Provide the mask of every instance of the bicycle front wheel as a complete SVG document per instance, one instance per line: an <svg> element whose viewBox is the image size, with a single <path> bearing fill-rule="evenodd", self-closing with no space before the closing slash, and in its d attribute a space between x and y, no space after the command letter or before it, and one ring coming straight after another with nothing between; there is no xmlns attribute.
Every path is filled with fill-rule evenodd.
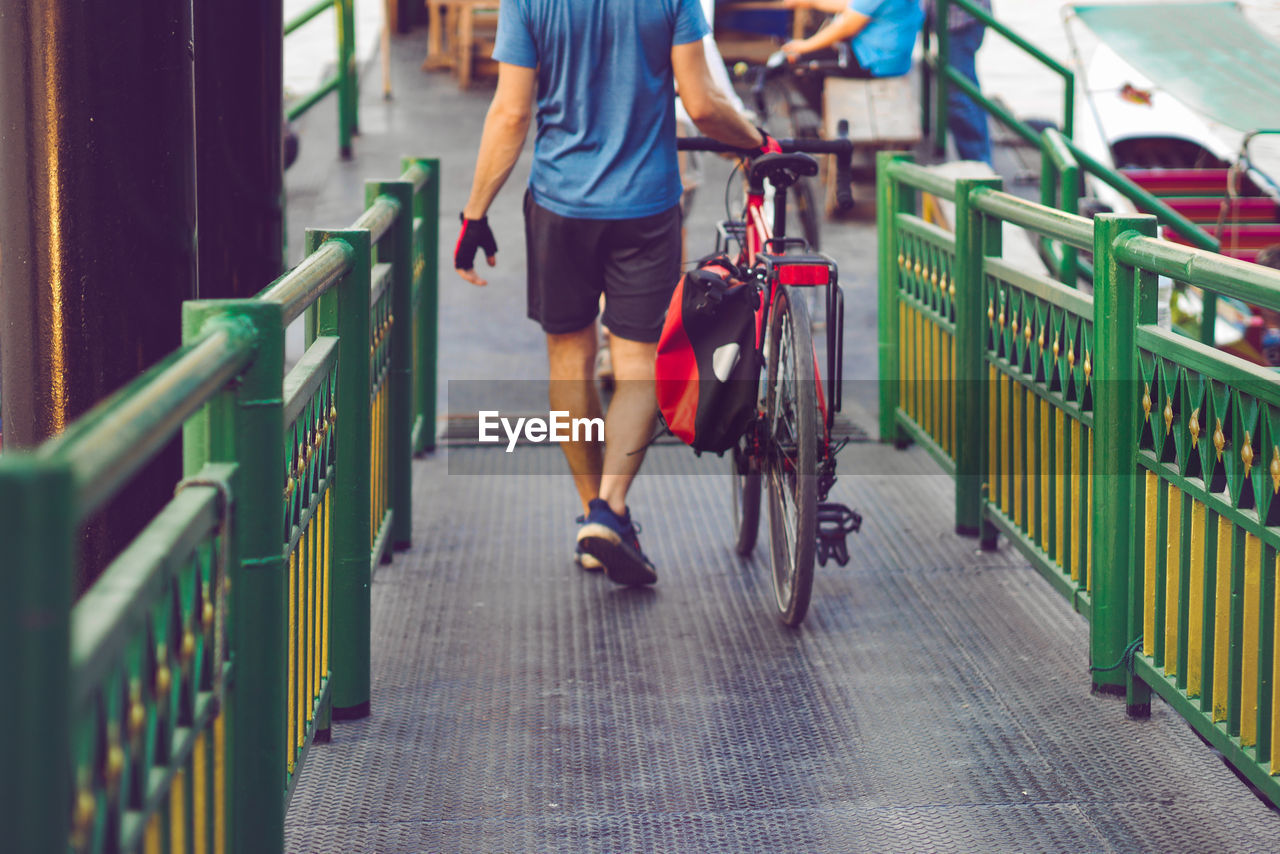
<svg viewBox="0 0 1280 854"><path fill-rule="evenodd" d="M764 478L769 504L772 576L776 603L785 624L799 626L807 611L812 591L816 537L817 478L816 473L819 433L821 423L816 394L816 379L810 323L804 300L787 287L781 287L771 307L767 353L767 385L764 454Z"/></svg>

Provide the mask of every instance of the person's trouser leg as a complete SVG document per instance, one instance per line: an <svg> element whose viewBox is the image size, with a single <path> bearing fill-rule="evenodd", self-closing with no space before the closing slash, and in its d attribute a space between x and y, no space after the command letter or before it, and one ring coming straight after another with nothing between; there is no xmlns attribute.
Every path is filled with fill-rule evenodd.
<svg viewBox="0 0 1280 854"><path fill-rule="evenodd" d="M976 160L990 164L992 156L987 114L979 105L952 83L948 88L948 128L952 135L959 157L964 160ZM976 53L983 39L985 28L982 24L970 24L949 34L949 49L951 63L961 75L977 84L976 65Z"/></svg>
<svg viewBox="0 0 1280 854"><path fill-rule="evenodd" d="M642 463L653 432L657 414L655 387L655 369L656 343L639 342L622 338L615 333L610 337L616 384L605 421L604 469L600 481L599 494L619 516L625 515L627 492Z"/></svg>
<svg viewBox="0 0 1280 854"><path fill-rule="evenodd" d="M601 417L601 404L595 380L595 362L598 343L595 321L579 331L561 334L546 334L550 372L549 401L551 411L567 411L571 419ZM582 440L563 442L560 446L570 468L585 513L590 500L600 496L603 457L600 442L585 440L591 431L585 431Z"/></svg>

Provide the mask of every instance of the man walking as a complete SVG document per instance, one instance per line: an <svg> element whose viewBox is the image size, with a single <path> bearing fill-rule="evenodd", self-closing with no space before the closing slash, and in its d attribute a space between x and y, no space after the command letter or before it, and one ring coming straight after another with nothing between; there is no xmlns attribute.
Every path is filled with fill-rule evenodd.
<svg viewBox="0 0 1280 854"><path fill-rule="evenodd" d="M584 508L577 540L579 563L625 585L654 584L657 572L641 549L627 503L627 493L641 464L655 422L654 359L665 311L680 274L680 181L677 168L673 78L692 119L703 133L744 149L776 150L776 144L743 120L713 82L700 41L709 31L697 0L502 0L494 56L499 64L497 89L485 121L471 194L464 209L454 268L473 285L486 284L474 269L475 252L483 249L492 267L498 249L485 216L520 154L536 101L537 125L532 173L524 201L528 314L547 334L551 410L568 411L571 418L600 417L601 405L594 381L599 296L605 294L604 323L610 328L616 388L605 421L605 446L586 441L561 444Z"/></svg>

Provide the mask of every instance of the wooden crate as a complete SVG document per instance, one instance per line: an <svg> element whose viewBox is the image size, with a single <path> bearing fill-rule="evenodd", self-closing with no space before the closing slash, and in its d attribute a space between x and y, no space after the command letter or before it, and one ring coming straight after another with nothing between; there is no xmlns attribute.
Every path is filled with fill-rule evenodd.
<svg viewBox="0 0 1280 854"><path fill-rule="evenodd" d="M922 134L917 82L914 74L897 77L860 79L829 78L824 82L823 101L823 133L826 138L836 139L839 121L848 121L848 135L855 145L853 160L853 192L857 205L855 213L859 218L874 215L876 152L883 150L909 150L921 141ZM834 169L829 169L826 178L826 209L830 215L835 209Z"/></svg>
<svg viewBox="0 0 1280 854"><path fill-rule="evenodd" d="M449 69L457 76L460 89L468 89L475 76L482 74L496 74L497 64L491 58L496 33L498 0L426 0L429 23L427 55L422 65L423 70Z"/></svg>

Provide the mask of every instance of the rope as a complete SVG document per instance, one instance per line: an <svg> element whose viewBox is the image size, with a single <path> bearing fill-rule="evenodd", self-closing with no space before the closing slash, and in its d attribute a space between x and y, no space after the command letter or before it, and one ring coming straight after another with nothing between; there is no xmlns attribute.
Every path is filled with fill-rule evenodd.
<svg viewBox="0 0 1280 854"><path fill-rule="evenodd" d="M1133 660L1143 642L1143 637L1139 636L1128 644L1117 662L1107 667L1090 666L1090 671L1096 673L1113 671L1118 669L1123 666L1129 674L1133 674Z"/></svg>

